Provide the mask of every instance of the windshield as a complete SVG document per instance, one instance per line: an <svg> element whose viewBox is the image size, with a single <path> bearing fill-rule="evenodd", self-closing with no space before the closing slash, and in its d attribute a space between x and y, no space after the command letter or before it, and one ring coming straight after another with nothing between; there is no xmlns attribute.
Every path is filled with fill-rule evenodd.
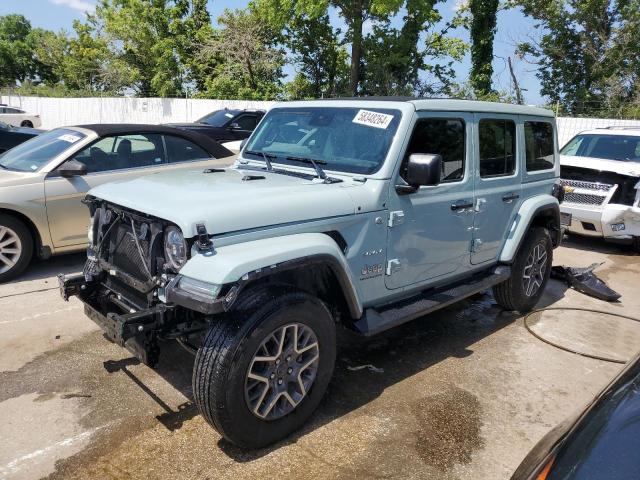
<svg viewBox="0 0 640 480"><path fill-rule="evenodd" d="M370 174L375 172L382 166L401 118L401 112L397 110L372 108L368 109L341 107L312 107L290 108L273 108L262 120L243 151L243 155L248 158L262 159L262 153L269 155L272 162L296 165L300 164L293 157L321 161L324 169L351 173Z"/></svg>
<svg viewBox="0 0 640 480"><path fill-rule="evenodd" d="M0 166L11 170L36 172L55 157L71 147L75 143L86 136L78 131L67 129L55 129L35 137L9 150L0 156Z"/></svg>
<svg viewBox="0 0 640 480"><path fill-rule="evenodd" d="M237 114L237 111L228 110L218 110L204 116L196 121L196 123L204 123L216 127L222 127L231 119Z"/></svg>
<svg viewBox="0 0 640 480"><path fill-rule="evenodd" d="M640 162L640 136L624 135L590 134L579 134L567 143L562 149L560 154L569 156L590 157L623 161L631 161Z"/></svg>

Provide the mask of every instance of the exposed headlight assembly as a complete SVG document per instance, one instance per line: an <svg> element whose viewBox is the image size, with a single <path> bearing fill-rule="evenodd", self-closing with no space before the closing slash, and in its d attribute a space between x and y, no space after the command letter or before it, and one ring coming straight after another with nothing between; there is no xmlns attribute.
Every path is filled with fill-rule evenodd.
<svg viewBox="0 0 640 480"><path fill-rule="evenodd" d="M179 228L172 226L165 231L164 244L165 256L170 266L172 266L175 270L179 270L187 261L187 246L183 235Z"/></svg>

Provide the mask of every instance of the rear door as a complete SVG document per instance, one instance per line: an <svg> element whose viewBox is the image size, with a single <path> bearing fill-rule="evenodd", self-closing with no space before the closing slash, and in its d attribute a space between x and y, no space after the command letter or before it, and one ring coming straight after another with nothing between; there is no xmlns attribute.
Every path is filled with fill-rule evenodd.
<svg viewBox="0 0 640 480"><path fill-rule="evenodd" d="M517 116L488 113L475 115L475 147L478 166L474 175L475 190L474 221L471 263L475 265L495 261L517 212L521 194L521 154Z"/></svg>
<svg viewBox="0 0 640 480"><path fill-rule="evenodd" d="M257 117L255 113L244 113L236 117L231 124L235 124L240 128L235 128L231 130L234 139L239 140L243 139L248 138L255 128L257 124Z"/></svg>

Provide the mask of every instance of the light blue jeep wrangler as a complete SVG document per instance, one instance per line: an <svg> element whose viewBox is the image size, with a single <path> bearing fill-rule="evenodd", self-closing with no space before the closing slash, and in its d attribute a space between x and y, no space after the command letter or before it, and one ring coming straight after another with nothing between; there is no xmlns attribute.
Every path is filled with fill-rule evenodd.
<svg viewBox="0 0 640 480"><path fill-rule="evenodd" d="M525 312L535 307L549 277L553 249L560 241L558 162L555 119L549 111L531 107L455 100L375 100L359 99L282 103L271 109L243 147L236 163L230 168L161 173L93 189L87 199L93 218L89 234L90 247L83 275L60 277L62 297L77 296L84 302L86 314L103 328L109 337L150 365L157 363L160 341L175 339L196 354L193 379L194 401L208 422L232 443L248 448L260 447L280 439L302 425L318 405L331 378L336 354L336 323L368 337L492 287L496 302L507 309Z"/></svg>

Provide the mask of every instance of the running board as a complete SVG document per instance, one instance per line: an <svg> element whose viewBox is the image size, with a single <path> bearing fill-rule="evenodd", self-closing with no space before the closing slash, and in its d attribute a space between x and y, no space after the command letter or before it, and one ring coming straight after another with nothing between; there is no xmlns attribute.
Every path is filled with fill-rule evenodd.
<svg viewBox="0 0 640 480"><path fill-rule="evenodd" d="M498 266L489 273L475 277L471 280L451 286L424 292L419 295L392 305L378 308L367 308L362 316L354 325L358 332L365 336L371 336L445 307L477 293L484 291L508 279L511 274L511 268L507 266Z"/></svg>

